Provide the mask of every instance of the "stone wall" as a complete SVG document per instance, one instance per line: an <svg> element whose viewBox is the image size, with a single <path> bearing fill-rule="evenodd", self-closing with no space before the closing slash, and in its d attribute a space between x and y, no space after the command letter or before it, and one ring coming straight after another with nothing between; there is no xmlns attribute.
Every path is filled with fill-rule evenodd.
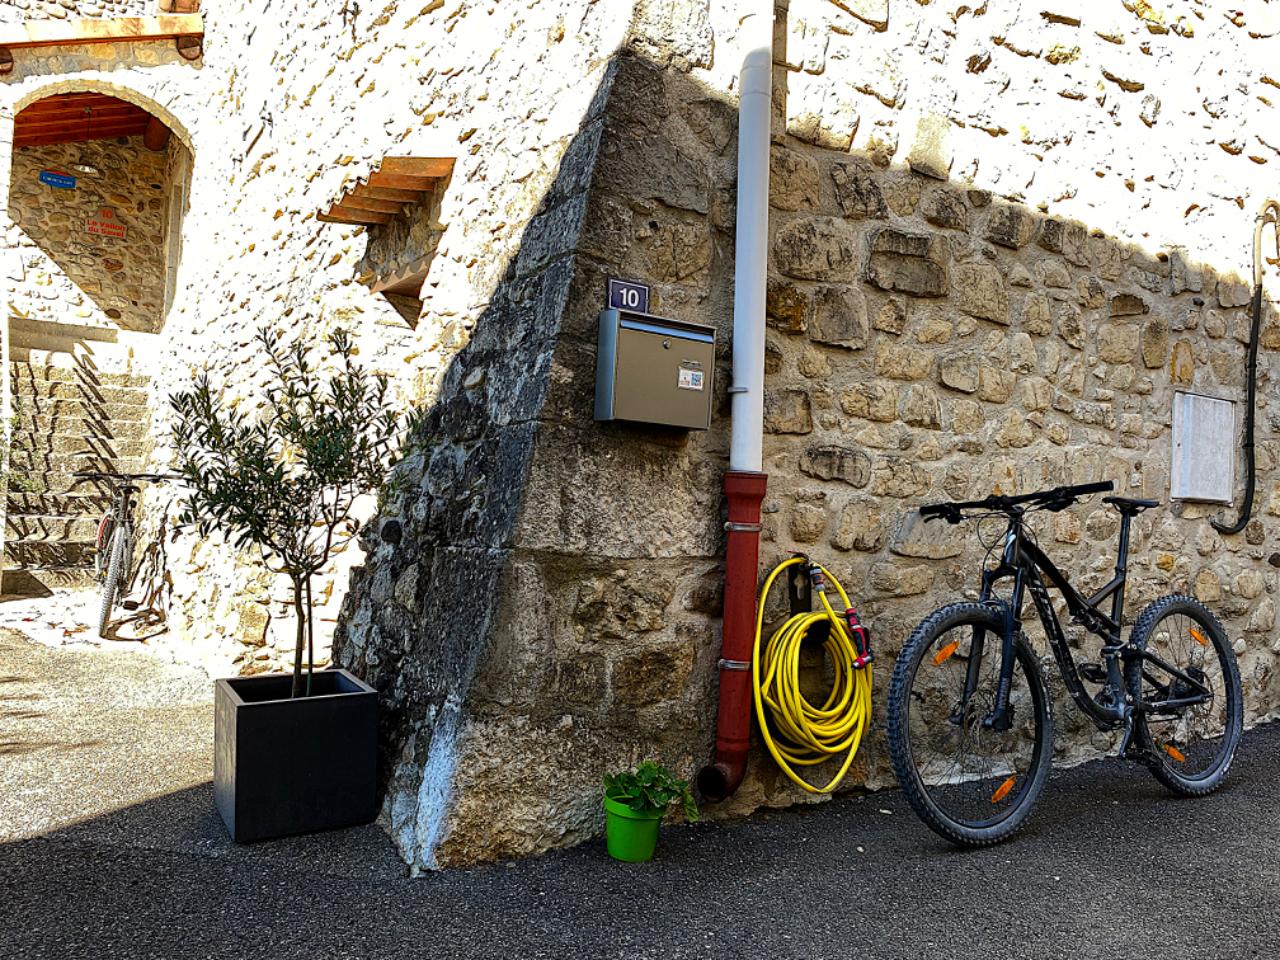
<svg viewBox="0 0 1280 960"><path fill-rule="evenodd" d="M438 220L440 199L447 190L447 186L442 186L420 202L409 204L387 224L372 232L360 269L361 275L371 284L410 274L427 274L443 233L442 226Z"/></svg>
<svg viewBox="0 0 1280 960"><path fill-rule="evenodd" d="M154 15L159 12L158 0L8 0L0 10L0 23L20 23L27 20L115 17L134 17Z"/></svg>
<svg viewBox="0 0 1280 960"><path fill-rule="evenodd" d="M11 284L10 307L27 318L153 332L161 327L164 297L166 218L169 196L169 151L185 149L175 139L166 151L150 151L136 135L122 145L113 140L64 143L14 149L10 175L9 215L19 231L9 244L22 250L23 278ZM87 223L108 208L126 231L123 238L88 232ZM75 189L54 188L39 181L40 172L50 170L75 176ZM91 175L74 171L72 164L87 164L99 172Z"/></svg>
<svg viewBox="0 0 1280 960"><path fill-rule="evenodd" d="M356 333L362 361L394 378L397 402L406 409L437 395L453 355L465 346L516 252L526 224L537 212L626 24L598 3L538 4L531 10L498 10L473 2L399 9L394 3L371 5L341 16L303 0L291 0L266 10L250 2L223 3L205 11L206 56L192 64L180 59L171 43L129 43L16 50L14 71L0 85L0 164L9 159L12 114L42 95L92 89L136 103L165 121L192 155L191 187L176 294L161 338L165 348L153 364L158 467L165 463L166 397L201 367L210 367L234 403L261 403L253 333L262 323L274 323L290 336L318 337L340 325ZM219 673L261 671L291 662L292 628L282 584L263 574L254 554L184 535L171 543L170 651ZM387 156L456 157L453 177L437 208L411 210L402 232L319 223L315 218ZM436 245L418 332L386 298L370 293L365 274L415 258ZM353 544L318 583L323 661L350 569L362 553ZM32 297L35 286L16 270L13 241L3 251L12 304ZM159 512L173 493L152 493L148 508ZM519 35L521 43L495 43L495 38Z"/></svg>
<svg viewBox="0 0 1280 960"><path fill-rule="evenodd" d="M998 14L962 6L804 3L779 4L771 218L765 464L770 480L762 564L767 569L793 549L811 551L834 569L874 628L882 678L910 628L939 603L975 591L982 552L968 530L920 528L913 510L927 501L1109 478L1124 492L1167 499L1171 391L1183 387L1238 400L1242 394L1249 237L1271 159L1260 119L1273 109L1258 42L1238 23L1118 5L1102 22L1026 6ZM468 575L424 573L431 543L454 543L439 525L472 461L446 442L428 459L421 494L389 506L399 543L378 545L353 590L340 657L391 691L401 754L387 800L394 835L411 863L442 865L525 853L574 842L599 830L599 774L653 755L690 775L709 755L713 734L722 546L720 482L727 450L736 111L731 95L736 21L721 5L687 4L678 30L646 6L609 87L601 137L518 517L481 530L506 545ZM1280 449L1267 402L1280 330L1269 306L1260 371L1260 507L1246 534L1222 539L1205 519L1219 509L1184 503L1136 521L1129 615L1157 593L1187 589L1209 602L1226 621L1242 663L1251 723L1276 710L1272 488ZM691 434L591 421L596 319L610 274L652 283L654 312L717 325L721 342L713 429ZM1107 579L1117 522L1111 509L1090 502L1046 521L1040 537L1087 588ZM745 787L716 816L807 800L757 751ZM873 735L847 782L849 790L892 784L881 737ZM1077 762L1106 747L1063 705L1059 760ZM457 373L459 410L488 404L502 380L468 362ZM446 599L467 587L467 619ZM1190 99L1186 76L1215 77ZM491 612L470 608L488 590ZM477 523L496 514L477 502Z"/></svg>

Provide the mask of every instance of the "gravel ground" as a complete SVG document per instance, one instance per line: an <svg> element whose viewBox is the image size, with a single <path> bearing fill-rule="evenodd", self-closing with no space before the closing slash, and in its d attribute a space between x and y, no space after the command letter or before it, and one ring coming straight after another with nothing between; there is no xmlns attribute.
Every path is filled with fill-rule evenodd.
<svg viewBox="0 0 1280 960"><path fill-rule="evenodd" d="M0 842L44 836L127 848L314 868L371 879L402 878L405 868L383 831L375 827L246 846L232 845L212 803L212 679L194 667L161 662L132 644L54 648L30 642L23 634L0 627Z"/></svg>
<svg viewBox="0 0 1280 960"><path fill-rule="evenodd" d="M209 780L212 709L210 680L200 672L159 662L136 650L82 647L55 648L33 643L17 631L0 628L0 840L35 836L114 809L129 806Z"/></svg>
<svg viewBox="0 0 1280 960"><path fill-rule="evenodd" d="M1211 958L1275 957L1280 951L1280 802L1280 726L1249 732L1227 788L1202 801L1172 799L1145 771L1114 760L1054 774L1028 827L1012 843L978 853L953 851L925 830L897 793L845 798L814 808L767 813L742 823L668 829L653 865L626 865L609 862L599 842L525 861L408 879L376 826L237 848L226 842L208 791L208 682L128 653L71 654L27 645L9 633L0 639L2 669L0 790L0 957L18 958L273 958L751 958Z"/></svg>

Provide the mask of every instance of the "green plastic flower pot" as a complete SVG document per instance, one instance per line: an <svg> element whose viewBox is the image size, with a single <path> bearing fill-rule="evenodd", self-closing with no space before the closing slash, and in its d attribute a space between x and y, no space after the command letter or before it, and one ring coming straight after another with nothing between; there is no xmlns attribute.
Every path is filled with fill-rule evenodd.
<svg viewBox="0 0 1280 960"><path fill-rule="evenodd" d="M603 801L606 814L606 836L608 853L615 859L627 862L645 862L651 860L654 854L661 821L664 811L652 811L638 812L606 796Z"/></svg>

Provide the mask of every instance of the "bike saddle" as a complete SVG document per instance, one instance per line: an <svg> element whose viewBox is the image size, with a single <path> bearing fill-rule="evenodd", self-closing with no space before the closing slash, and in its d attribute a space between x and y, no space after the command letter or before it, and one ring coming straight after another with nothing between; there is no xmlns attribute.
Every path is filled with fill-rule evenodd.
<svg viewBox="0 0 1280 960"><path fill-rule="evenodd" d="M1161 501L1150 499L1140 499L1117 496L1103 497L1103 502L1113 505L1123 515L1135 515L1147 509L1159 506Z"/></svg>

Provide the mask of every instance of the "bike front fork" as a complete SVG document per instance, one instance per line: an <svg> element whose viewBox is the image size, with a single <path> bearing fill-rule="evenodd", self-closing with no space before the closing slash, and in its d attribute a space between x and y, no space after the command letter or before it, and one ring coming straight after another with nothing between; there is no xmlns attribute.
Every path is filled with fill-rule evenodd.
<svg viewBox="0 0 1280 960"><path fill-rule="evenodd" d="M992 708L982 720L983 728L1001 732L1009 731L1013 724L1013 708L1010 701L1015 655L1015 644L1020 625L1018 614L1021 604L1024 583L1022 570L1013 571L1014 585L1011 601L998 601L1003 620L1000 641L1000 666L995 701ZM977 687L986 641L986 628L974 627L971 642L964 689L958 713L964 716L969 702ZM984 570L980 602L991 604L994 584L1006 570Z"/></svg>

